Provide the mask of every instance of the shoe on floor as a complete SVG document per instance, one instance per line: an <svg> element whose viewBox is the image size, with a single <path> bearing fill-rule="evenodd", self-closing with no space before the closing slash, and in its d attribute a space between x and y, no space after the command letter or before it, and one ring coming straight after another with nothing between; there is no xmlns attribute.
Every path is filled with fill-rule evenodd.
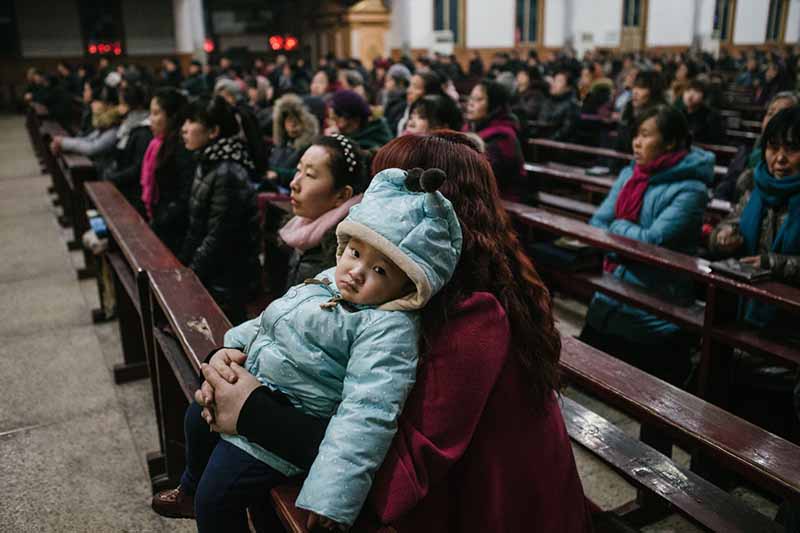
<svg viewBox="0 0 800 533"><path fill-rule="evenodd" d="M170 518L195 518L193 496L188 495L179 485L177 488L168 490L161 491L153 496L151 505L153 510L159 515Z"/></svg>

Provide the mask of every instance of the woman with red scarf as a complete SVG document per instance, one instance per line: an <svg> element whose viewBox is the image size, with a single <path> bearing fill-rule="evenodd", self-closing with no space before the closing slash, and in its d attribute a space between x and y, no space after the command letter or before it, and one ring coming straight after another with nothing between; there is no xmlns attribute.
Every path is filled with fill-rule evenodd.
<svg viewBox="0 0 800 533"><path fill-rule="evenodd" d="M700 244L703 216L708 197L707 186L711 184L715 159L713 154L690 146L690 137L686 120L680 112L667 106L659 105L643 113L637 121L633 143L634 162L622 170L613 187L589 223L614 234L660 246L694 256ZM690 349L695 340L677 325L601 293L594 293L580 339L676 385L681 385L690 375ZM637 263L629 263L613 254L605 260L605 270L624 282L639 286L667 301L679 305L690 305L696 300L692 282L674 273Z"/></svg>

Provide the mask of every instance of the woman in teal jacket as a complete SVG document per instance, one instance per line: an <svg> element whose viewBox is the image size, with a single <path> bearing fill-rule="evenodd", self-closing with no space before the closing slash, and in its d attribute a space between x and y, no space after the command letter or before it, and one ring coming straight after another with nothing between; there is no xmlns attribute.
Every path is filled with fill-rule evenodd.
<svg viewBox="0 0 800 533"><path fill-rule="evenodd" d="M713 154L691 147L687 123L681 113L666 106L656 106L639 117L633 142L634 162L622 171L608 195L589 223L614 234L645 242L688 254L694 254L700 242L703 215L708 199L707 186L711 184L715 159ZM598 292L591 301L581 337L584 341L623 359L663 379L679 384L687 378L690 370L689 356L692 339L676 325ZM639 286L674 304L689 306L695 301L692 282L673 273L638 264L626 264L612 254L606 260L603 268L622 281Z"/></svg>

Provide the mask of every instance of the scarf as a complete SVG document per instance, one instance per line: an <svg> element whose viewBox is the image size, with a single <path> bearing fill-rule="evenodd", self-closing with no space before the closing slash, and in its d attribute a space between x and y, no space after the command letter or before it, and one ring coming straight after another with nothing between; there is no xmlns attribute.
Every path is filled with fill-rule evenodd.
<svg viewBox="0 0 800 533"><path fill-rule="evenodd" d="M153 207L158 201L158 186L155 178L156 160L164 140L163 136L153 137L146 150L142 163L140 180L142 191L142 200L144 204L148 218L152 221L153 215Z"/></svg>
<svg viewBox="0 0 800 533"><path fill-rule="evenodd" d="M288 221L279 231L279 237L290 247L305 252L319 246L325 235L347 216L350 208L361 201L363 195L359 194L336 208L332 209L315 219L295 216Z"/></svg>
<svg viewBox="0 0 800 533"><path fill-rule="evenodd" d="M635 164L632 177L625 183L620 192L615 205L615 218L627 220L635 223L638 222L643 202L644 195L649 185L649 180L651 176L663 170L669 169L676 165L687 155L688 151L684 149L663 154L652 161L643 165Z"/></svg>
<svg viewBox="0 0 800 533"><path fill-rule="evenodd" d="M789 213L777 233L771 247L770 252L794 255L800 254L800 174L780 179L773 177L762 160L756 167L754 173L755 186L740 218L740 232L743 238L746 252L750 256L758 254L760 236L765 207L778 207L788 204ZM774 306L751 300L740 302L740 312L748 322L762 327L773 321L777 316L778 311Z"/></svg>
<svg viewBox="0 0 800 533"><path fill-rule="evenodd" d="M241 139L235 136L220 138L214 142L205 147L202 152L202 160L212 162L232 161L241 164L251 175L255 170L255 166L251 159L249 151Z"/></svg>
<svg viewBox="0 0 800 533"><path fill-rule="evenodd" d="M755 169L758 163L762 161L762 152L761 148L754 148L748 158L747 163L747 168L751 169Z"/></svg>

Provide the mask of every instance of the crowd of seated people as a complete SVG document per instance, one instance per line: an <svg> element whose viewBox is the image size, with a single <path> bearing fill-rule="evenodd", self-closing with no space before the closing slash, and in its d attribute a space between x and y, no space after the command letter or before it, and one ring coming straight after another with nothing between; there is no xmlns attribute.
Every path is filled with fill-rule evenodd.
<svg viewBox="0 0 800 533"><path fill-rule="evenodd" d="M445 188L464 223L466 270L455 275L468 301L436 302L455 313L431 331L429 350L441 351L440 332L476 327L458 313L503 314L497 331L526 343L544 342L555 351L544 287L521 254L498 198L526 201L525 145L534 136L575 143L580 139L581 121L603 119L608 133L596 146L633 154L633 162L616 158L611 165L617 180L589 223L612 233L695 256L704 248L712 257L740 257L742 262L771 271L775 279L800 287L800 133L796 74L798 57L794 50L711 55L695 51L683 54L617 54L590 51L581 61L567 48L557 55L497 53L487 66L476 51L465 71L454 57L439 55L377 61L368 67L353 59L322 58L315 69L282 56L242 65L224 56L214 65L191 62L184 73L178 60L166 58L157 74L137 65L101 63L76 69L62 62L52 77L31 69L26 100L41 103L74 134L52 139L52 151L86 155L94 161L100 178L113 182L181 262L193 270L235 325L247 319L246 303L259 291L265 260L280 264L271 288L282 292L337 264L336 227L361 199L375 171L394 165L439 165L453 180ZM688 386L699 340L675 324L598 292L592 297L580 339L678 386ZM728 144L721 112L729 86L736 86L741 99L764 110L758 141L742 144L723 178L715 174L715 156L692 143ZM660 270L609 257L603 267L618 280L644 288L677 305L691 305L696 297L694 283ZM741 317L756 327L791 329L783 311L752 302L741 302ZM260 220L255 195L272 190L291 196L291 215L265 223ZM703 237L704 212L712 195L735 204L730 216ZM422 406L433 401L421 392L411 400L421 411L402 416L401 427L423 438L440 438L420 419ZM514 281L521 295L510 297L486 269L499 265L508 282L524 273L527 284ZM389 460L436 461L439 454L452 459L446 450L432 450L432 457L403 457L407 451L392 449ZM400 466L390 463L379 477L381 491L390 491ZM542 415L541 424L551 427L549 399L531 399ZM565 486L575 493L571 459L561 456ZM494 377L516 394L520 384L505 375L501 360ZM400 512L385 501L375 501L376 513L396 519ZM457 439L468 440L482 411L477 405L471 428L458 427ZM533 304L547 316L537 319L521 309ZM795 384L787 367L779 379ZM439 363L436 359L424 368L432 374ZM79 102L84 112L77 118L72 107ZM484 201L492 204L487 212L475 206ZM553 385L549 377L540 384L546 390ZM578 515L573 530L585 527ZM532 370L525 360L513 364ZM500 224L483 220L490 213Z"/></svg>

